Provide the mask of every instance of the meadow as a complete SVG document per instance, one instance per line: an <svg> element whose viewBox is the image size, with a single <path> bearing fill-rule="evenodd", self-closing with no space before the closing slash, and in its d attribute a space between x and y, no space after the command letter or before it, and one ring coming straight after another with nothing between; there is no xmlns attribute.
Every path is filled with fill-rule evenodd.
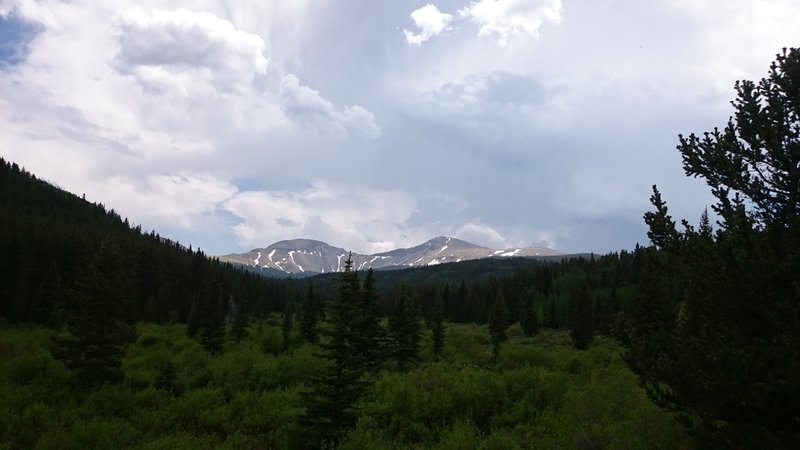
<svg viewBox="0 0 800 450"><path fill-rule="evenodd" d="M248 336L237 345L229 338L223 355L212 357L187 333L185 325L137 324L138 338L129 346L123 362L124 378L120 384L81 388L68 370L50 355L54 330L33 326L0 327L0 449L265 449L297 448L298 418L303 412L301 394L308 389L308 378L327 363L316 355L320 347L303 342L294 327L289 348L283 351L280 316L275 314L250 326ZM670 414L653 405L621 358L621 347L611 339L598 336L587 351L573 349L567 331L544 330L531 337L524 336L517 323L510 327L496 363L493 359L487 326L447 323L443 355L437 359L431 353L430 332L424 332L418 364L401 372L389 362L367 380L369 387L358 405L359 421L336 446L342 449L645 449L693 448L692 440Z"/></svg>

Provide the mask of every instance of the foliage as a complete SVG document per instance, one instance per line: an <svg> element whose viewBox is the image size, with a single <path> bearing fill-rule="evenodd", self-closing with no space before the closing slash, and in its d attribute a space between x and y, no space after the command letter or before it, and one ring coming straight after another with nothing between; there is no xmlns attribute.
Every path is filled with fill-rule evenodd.
<svg viewBox="0 0 800 450"><path fill-rule="evenodd" d="M431 329L432 351L434 357L438 359L442 355L442 351L444 347L445 339L445 329L443 321L444 319L443 314L443 301L440 295L438 296L435 301L433 314L431 322Z"/></svg>
<svg viewBox="0 0 800 450"><path fill-rule="evenodd" d="M291 332L293 325L294 320L293 319L294 313L293 308L288 303L282 317L282 347L283 351L288 350L291 344Z"/></svg>
<svg viewBox="0 0 800 450"><path fill-rule="evenodd" d="M506 330L508 326L508 310L505 299L502 294L502 292L498 292L494 298L489 315L489 321L488 325L489 329L492 346L492 352L494 360L497 360L501 343L507 340Z"/></svg>
<svg viewBox="0 0 800 450"><path fill-rule="evenodd" d="M796 355L800 342L800 287L797 276L800 271L800 93L800 49L789 49L778 55L767 76L757 84L747 80L736 84L735 114L724 129L678 139L686 176L704 177L717 201L712 207L718 218L719 229L713 234L706 212L697 230L683 220L684 231L677 231L656 188L651 199L656 210L645 215L655 249L645 252L639 300L628 311L626 360L656 403L677 413L680 420L691 428L702 446L712 448L797 448L800 444L800 404L794 400L800 390L800 364Z"/></svg>
<svg viewBox="0 0 800 450"><path fill-rule="evenodd" d="M113 210L108 210L101 204L94 204L40 180L17 165L0 158L0 300L0 322L19 323L36 323L49 326L62 326L69 312L79 310L83 297L77 293L86 291L87 287L80 287L97 267L91 267L102 246L114 248L120 259L101 269L101 276L122 281L113 294L119 297L120 316L124 322L149 321L161 323L189 322L193 311L195 319L199 318L198 310L205 306L198 304L204 295L216 294L217 283L221 281L222 299L233 299L250 314L260 318L272 311L281 311L292 291L284 282L270 280L209 258L200 249L194 250L132 225Z"/></svg>
<svg viewBox="0 0 800 450"><path fill-rule="evenodd" d="M538 291L534 291L530 295L526 296L520 304L519 321L521 327L526 336L532 336L538 333L540 325L539 320L538 309L541 307L544 300L543 295Z"/></svg>
<svg viewBox="0 0 800 450"><path fill-rule="evenodd" d="M571 311L570 318L571 323L570 328L570 336L576 349L584 350L588 348L593 337L595 327L594 323L593 300L589 289L587 285L583 286L572 291L570 307Z"/></svg>
<svg viewBox="0 0 800 450"><path fill-rule="evenodd" d="M197 341L187 336L185 325L137 324L139 334L122 359L123 382L89 389L75 389L72 374L47 352L53 331L35 327L0 327L0 448L126 448L153 449L272 448L276 449L317 447L318 441L299 446L292 431L304 413L297 405L306 386L307 375L327 367L328 362L314 355L319 347L306 344L279 355L267 354L260 351L262 336L276 336L280 344L281 325L279 319L251 328L241 343L212 358ZM418 367L404 372L380 371L373 386L366 386L359 404L355 428L341 437L338 448L459 448L575 448L590 442L601 442L608 448L690 448L691 442L675 421L650 403L620 359L618 345L599 338L587 352L572 350L567 333L544 330L531 339L512 327L496 366L489 364L490 345L486 326L447 324L446 350L439 361L426 360Z"/></svg>
<svg viewBox="0 0 800 450"><path fill-rule="evenodd" d="M373 270L370 268L367 272L363 283L355 298L357 313L357 319L354 325L355 340L353 344L356 355L364 361L365 368L373 372L377 371L380 366L386 358L386 332L380 322L380 314Z"/></svg>
<svg viewBox="0 0 800 450"><path fill-rule="evenodd" d="M328 326L323 331L323 335L328 338L319 344L323 351L320 356L329 362L328 366L313 377L311 391L303 396L304 413L300 420L301 430L297 437L302 446L307 447L317 445L333 445L345 431L355 425L358 414L356 403L364 392L365 385L362 379L366 363L357 352L355 345L358 339L356 326L361 319L356 303L356 299L359 293L358 277L352 269L352 258L348 256L344 271L340 274L337 299L328 304Z"/></svg>
<svg viewBox="0 0 800 450"><path fill-rule="evenodd" d="M126 344L133 340L135 336L133 329L122 320L123 315L121 309L125 302L124 296L129 292L127 288L130 282L121 267L121 256L113 241L106 241L101 246L91 263L86 266L85 270L77 282L73 295L75 308L69 312L67 326L68 334L60 336L55 340L53 355L64 362L67 368L75 371L78 379L86 386L119 381L122 377L121 364Z"/></svg>
<svg viewBox="0 0 800 450"><path fill-rule="evenodd" d="M396 301L392 314L389 319L389 334L392 340L393 351L393 355L398 365L402 369L406 369L412 366L416 362L419 353L421 336L421 319L417 301L418 300L404 287Z"/></svg>
<svg viewBox="0 0 800 450"><path fill-rule="evenodd" d="M310 343L318 343L318 337L317 328L319 305L314 294L314 287L313 283L309 283L307 290L307 295L305 301L301 302L300 307L300 330L304 340Z"/></svg>

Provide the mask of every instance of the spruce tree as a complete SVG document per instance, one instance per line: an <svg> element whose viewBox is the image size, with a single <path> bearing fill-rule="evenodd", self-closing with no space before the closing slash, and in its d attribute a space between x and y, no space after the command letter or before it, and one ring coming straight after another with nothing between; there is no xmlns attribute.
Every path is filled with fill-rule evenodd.
<svg viewBox="0 0 800 450"><path fill-rule="evenodd" d="M218 356L222 354L224 350L225 330L224 295L223 288L221 280L218 280L213 288L213 291L206 290L202 291L200 299L199 316L199 327L200 343L207 352L213 356Z"/></svg>
<svg viewBox="0 0 800 450"><path fill-rule="evenodd" d="M526 336L532 336L539 332L539 318L537 314L537 311L543 299L541 293L537 290L535 290L524 297L520 305L521 310L519 314L520 318L520 325L523 331Z"/></svg>
<svg viewBox="0 0 800 450"><path fill-rule="evenodd" d="M507 340L506 330L508 326L508 311L505 299L500 289L494 297L489 314L489 328L493 359L496 362L498 358L501 343Z"/></svg>
<svg viewBox="0 0 800 450"><path fill-rule="evenodd" d="M236 304L235 310L231 312L235 315L234 316L231 332L235 343L239 343L248 336L249 315L245 309L243 304L240 302Z"/></svg>
<svg viewBox="0 0 800 450"><path fill-rule="evenodd" d="M355 325L356 337L357 339L354 344L356 353L364 362L365 367L371 371L376 371L385 359L384 343L386 339L386 334L380 323L379 308L373 271L371 267L367 272L361 289L356 297L356 303L358 320Z"/></svg>
<svg viewBox="0 0 800 450"><path fill-rule="evenodd" d="M294 314L292 305L287 303L286 307L283 313L282 322L282 345L283 351L288 350L291 344L291 331L293 324L293 316Z"/></svg>
<svg viewBox="0 0 800 450"><path fill-rule="evenodd" d="M56 327L64 323L65 317L65 304L66 296L62 285L62 281L56 261L52 261L40 289L40 295L41 303L33 311L34 320L44 325Z"/></svg>
<svg viewBox="0 0 800 450"><path fill-rule="evenodd" d="M317 343L318 341L317 325L318 319L318 306L315 299L313 283L309 283L307 293L306 300L300 304L300 331L303 338L306 342L313 343Z"/></svg>
<svg viewBox="0 0 800 450"><path fill-rule="evenodd" d="M432 352L435 358L439 359L441 356L445 340L444 313L444 303L441 295L440 294L436 296L432 317L432 325L431 329L432 335Z"/></svg>
<svg viewBox="0 0 800 450"><path fill-rule="evenodd" d="M402 286L392 314L389 319L389 332L393 345L393 354L399 368L403 370L410 368L416 361L418 356L421 337L421 317L415 297L412 294L405 286Z"/></svg>
<svg viewBox="0 0 800 450"><path fill-rule="evenodd" d="M640 294L628 316L626 361L656 404L677 413L678 419L691 428L701 448L800 448L800 402L795 401L800 390L800 366L796 352L800 345L800 291L797 284L800 262L800 49L784 49L771 66L767 77L756 83L748 80L735 83L734 114L724 128L698 135L679 136L679 148L687 176L704 178L717 202L711 206L718 218L719 229L713 234L706 214L697 232L684 221L684 231L677 231L668 216L665 204L654 192L654 211L645 215L653 248L646 253L650 262L639 283Z"/></svg>
<svg viewBox="0 0 800 450"><path fill-rule="evenodd" d="M305 448L317 448L325 446L333 446L345 431L354 425L357 417L356 404L366 388L363 378L364 370L363 360L355 353L354 344L357 340L355 324L358 320L358 310L355 305L359 289L358 277L352 269L352 259L349 255L344 270L339 276L337 282L337 297L328 304L328 324L321 331L323 339L320 345L322 349L320 356L328 361L328 366L311 380L312 390L302 396L305 410L299 421L301 432L298 436L298 446Z"/></svg>
<svg viewBox="0 0 800 450"><path fill-rule="evenodd" d="M549 317L547 327L551 329L559 329L559 324L557 319L556 308L555 295L551 294L550 296L549 309Z"/></svg>
<svg viewBox="0 0 800 450"><path fill-rule="evenodd" d="M572 290L570 304L570 337L575 348L582 350L588 349L592 341L594 333L593 299L588 284L584 284L580 287Z"/></svg>
<svg viewBox="0 0 800 450"><path fill-rule="evenodd" d="M92 260L83 270L75 286L72 302L76 307L68 312L67 321L68 335L55 337L53 354L56 358L62 360L68 368L75 372L79 381L88 386L119 381L123 376L121 364L127 346L135 337L134 329L123 320L122 306L131 295L132 286L122 259L122 254L114 241L104 239Z"/></svg>

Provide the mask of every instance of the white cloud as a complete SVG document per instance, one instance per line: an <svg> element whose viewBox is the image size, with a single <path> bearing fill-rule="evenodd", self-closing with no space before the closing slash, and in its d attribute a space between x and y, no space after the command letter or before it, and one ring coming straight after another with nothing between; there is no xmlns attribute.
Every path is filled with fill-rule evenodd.
<svg viewBox="0 0 800 450"><path fill-rule="evenodd" d="M324 98L315 90L301 84L295 75L289 74L282 79L280 86L280 97L282 110L291 119L303 127L312 129L322 135L339 139L344 138L351 134L358 134L375 139L381 135L381 129L377 123L373 114L366 109L357 105L347 106L341 109L337 108L330 102Z"/></svg>
<svg viewBox="0 0 800 450"><path fill-rule="evenodd" d="M643 181L637 176L631 176L626 179L617 178L617 173L610 171L603 173L598 172L596 168L580 168L575 171L562 185L557 197L558 204L563 206L566 212L574 217L585 219L595 219L618 215L623 215L647 210L647 196L642 194L649 188L648 181Z"/></svg>
<svg viewBox="0 0 800 450"><path fill-rule="evenodd" d="M360 252L377 252L403 245L417 244L430 237L419 229L411 229L407 222L417 210L417 203L413 196L402 191L379 190L333 184L324 182L316 182L305 190L293 191L282 190L242 192L224 203L224 208L242 219L233 229L241 245L249 247L262 247L279 240L295 237L304 237L322 240L334 245Z"/></svg>
<svg viewBox="0 0 800 450"><path fill-rule="evenodd" d="M16 14L28 21L35 22L50 27L58 27L58 22L48 5L44 2L29 0L0 0L0 16L5 17L12 14Z"/></svg>
<svg viewBox="0 0 800 450"><path fill-rule="evenodd" d="M427 0L409 8L405 2L322 2L318 1L226 2L215 0L76 2L57 0L0 0L0 11L37 26L24 61L0 70L0 153L72 191L103 202L147 228L169 229L179 240L230 252L236 239L259 246L290 237L316 237L369 252L416 244L436 235L460 233L466 239L497 247L543 241L566 250L611 250L643 240L642 221L651 183L657 183L677 213L684 204L691 219L707 201L702 180L683 180L675 134L709 130L728 118L734 80L762 78L776 52L800 41L798 0L670 0L620 3L613 0L562 2L555 0L458 0L445 3ZM230 229L232 207L243 208L237 237ZM410 47L450 35L419 52ZM352 137L387 135L380 142ZM432 198L433 194L456 199L452 204ZM283 206L260 209L261 202ZM410 35L397 39L404 26Z"/></svg>
<svg viewBox="0 0 800 450"><path fill-rule="evenodd" d="M479 35L484 36L496 34L498 38L498 45L506 46L511 36L525 33L538 38L540 28L546 22L559 23L561 18L561 0L481 0L472 2L467 6L459 11L460 16L468 19L479 26Z"/></svg>
<svg viewBox="0 0 800 450"><path fill-rule="evenodd" d="M454 237L483 246L496 249L503 249L511 247L507 239L494 228L479 221L467 223L461 226L456 232Z"/></svg>
<svg viewBox="0 0 800 450"><path fill-rule="evenodd" d="M800 2L793 0L733 0L725 2L719 2L712 0L669 0L670 5L689 19L701 25L705 31L698 46L706 47L701 50L696 47L695 51L701 51L705 56L699 69L700 74L714 83L716 88L728 94L732 90L732 79L746 79L757 80L766 76L768 64L783 47L797 47L800 40L800 29L797 25L797 19L800 15Z"/></svg>
<svg viewBox="0 0 800 450"><path fill-rule="evenodd" d="M408 30L404 30L406 41L410 44L419 46L424 42L437 35L446 29L448 29L453 17L452 15L441 11L434 4L428 4L414 11L409 15L415 24L420 30L417 34Z"/></svg>
<svg viewBox="0 0 800 450"><path fill-rule="evenodd" d="M119 32L119 50L116 67L120 72L134 76L142 84L153 87L176 88L184 92L192 88L191 83L205 82L224 92L242 92L248 89L256 75L266 73L268 61L265 55L265 42L260 36L236 29L232 23L207 12L199 12L182 9L171 11L154 11L146 13L137 8L121 12L116 22Z"/></svg>
<svg viewBox="0 0 800 450"><path fill-rule="evenodd" d="M125 205L124 214L135 217L137 221L175 225L189 229L204 227L206 218L217 213L219 205L239 192L236 186L211 174L183 172L154 174L142 180L120 175L109 177L95 184L92 190L95 194L89 197L95 196L108 205Z"/></svg>

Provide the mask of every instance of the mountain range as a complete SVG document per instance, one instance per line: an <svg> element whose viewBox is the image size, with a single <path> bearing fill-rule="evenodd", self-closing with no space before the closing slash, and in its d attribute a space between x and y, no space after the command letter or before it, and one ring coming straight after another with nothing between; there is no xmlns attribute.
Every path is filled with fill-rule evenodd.
<svg viewBox="0 0 800 450"><path fill-rule="evenodd" d="M439 236L414 247L397 249L369 255L352 253L355 270L378 269L393 269L429 266L446 263L488 258L559 256L561 252L543 247L531 247L497 250L481 246L451 237ZM308 274L338 272L343 270L349 252L343 248L335 247L321 241L306 239L282 240L264 248L257 248L245 253L219 256L220 261L245 265L255 268L276 270L289 274Z"/></svg>

